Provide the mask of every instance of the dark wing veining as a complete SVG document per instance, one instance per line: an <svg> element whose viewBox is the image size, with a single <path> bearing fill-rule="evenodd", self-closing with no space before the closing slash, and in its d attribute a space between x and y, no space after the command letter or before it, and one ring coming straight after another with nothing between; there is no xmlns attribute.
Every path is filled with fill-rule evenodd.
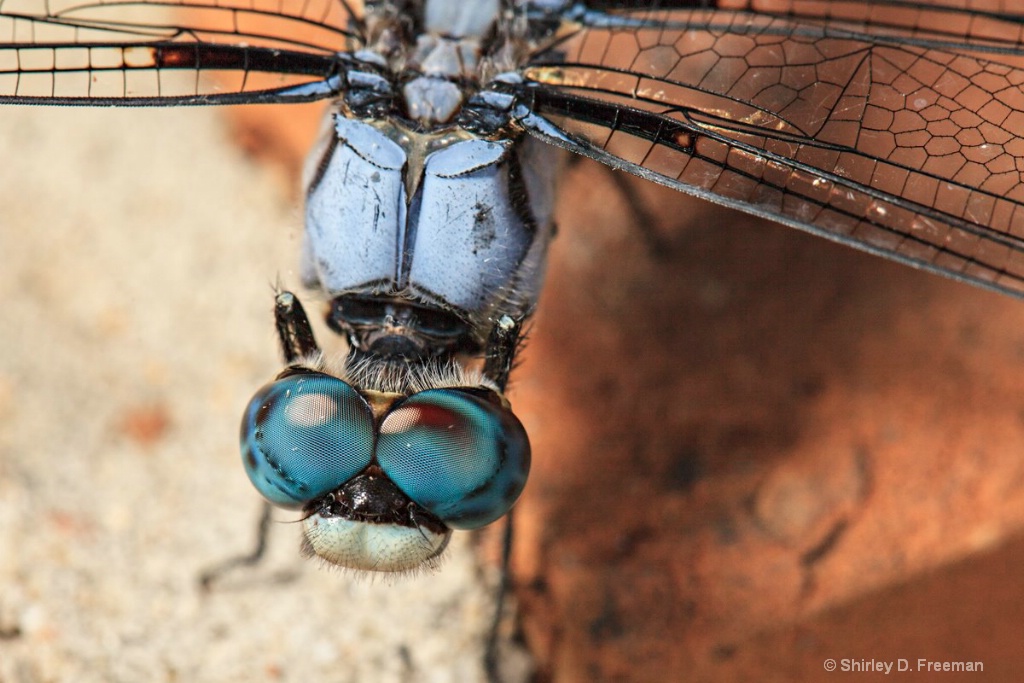
<svg viewBox="0 0 1024 683"><path fill-rule="evenodd" d="M862 35L878 42L890 41L956 49L995 51L1015 51L1024 37L1024 15L1017 0L929 0L925 2L914 0L586 0L578 13L582 23L595 26L648 24L649 14L635 12L656 7L661 10L715 10L749 14L762 18L780 18Z"/></svg>
<svg viewBox="0 0 1024 683"><path fill-rule="evenodd" d="M934 3L772 0L725 3L738 9L667 10L588 15L554 47L534 57L520 92L527 127L540 137L669 186L910 264L1024 297L1024 15L1000 6L986 13L978 0L944 0Z"/></svg>
<svg viewBox="0 0 1024 683"><path fill-rule="evenodd" d="M336 71L335 52L360 44L360 15L342 0L0 0L0 103L156 105L163 104L210 104L249 101L291 101L330 96L331 87L326 82Z"/></svg>

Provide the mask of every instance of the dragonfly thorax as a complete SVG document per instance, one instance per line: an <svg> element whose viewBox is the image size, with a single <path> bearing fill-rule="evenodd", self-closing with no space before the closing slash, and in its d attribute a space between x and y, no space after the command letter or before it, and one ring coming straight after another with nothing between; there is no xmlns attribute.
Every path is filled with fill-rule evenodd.
<svg viewBox="0 0 1024 683"><path fill-rule="evenodd" d="M453 3L432 2L420 3L410 2L401 7L392 2L371 4L367 18L368 31L375 37L365 48L354 53L355 68L348 71L349 88L345 99L350 115L361 118L368 115L404 118L422 130L434 130L449 126L467 100L478 89L482 72L494 69L481 69L486 61L485 46L490 43L499 8L497 0L473 0L469 2ZM375 108L368 112L366 105L368 101ZM364 92L367 84L371 85L371 93Z"/></svg>
<svg viewBox="0 0 1024 683"><path fill-rule="evenodd" d="M335 110L320 146L311 154L308 177L303 278L306 285L323 291L333 303L328 323L359 351L410 358L427 358L480 349L495 321L505 314L521 320L533 310L542 278L545 255L553 230L554 183L562 153L525 137L491 141L460 130L439 134L417 132L392 121L354 120Z"/></svg>

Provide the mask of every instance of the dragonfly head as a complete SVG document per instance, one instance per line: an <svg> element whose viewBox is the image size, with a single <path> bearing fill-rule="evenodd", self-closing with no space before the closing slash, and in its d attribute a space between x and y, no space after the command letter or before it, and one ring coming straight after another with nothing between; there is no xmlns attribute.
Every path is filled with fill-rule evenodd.
<svg viewBox="0 0 1024 683"><path fill-rule="evenodd" d="M258 392L250 402L241 421L242 460L252 484L273 505L302 511L306 551L336 565L365 570L399 572L435 564L453 529L475 529L491 523L508 512L524 488L530 464L530 445L523 427L499 392L488 386L437 386L438 378L423 380L429 388L412 387L408 392L388 391L396 387L369 388L314 369L294 365Z"/></svg>

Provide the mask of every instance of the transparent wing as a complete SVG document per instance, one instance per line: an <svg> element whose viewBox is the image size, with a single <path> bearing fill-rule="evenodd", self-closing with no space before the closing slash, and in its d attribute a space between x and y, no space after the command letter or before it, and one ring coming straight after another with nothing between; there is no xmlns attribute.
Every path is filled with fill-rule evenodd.
<svg viewBox="0 0 1024 683"><path fill-rule="evenodd" d="M825 28L838 35L855 35L875 41L909 43L925 46L1001 52L1018 49L1024 30L1020 5L1013 0L931 0L927 2L908 0L587 0L574 15L579 24L600 28L648 25L655 21L672 23L667 14L649 10L705 10L718 12L717 20L709 23L717 30L740 30L748 18L757 21L756 30L791 34L797 21L818 32ZM773 26L769 19L782 19L787 21Z"/></svg>
<svg viewBox="0 0 1024 683"><path fill-rule="evenodd" d="M360 12L343 0L0 0L0 103L93 104L131 105L289 101L329 96L330 86L324 84L338 68L334 53L360 44Z"/></svg>
<svg viewBox="0 0 1024 683"><path fill-rule="evenodd" d="M1024 14L1007 10L986 13L978 0L944 0L933 3L769 0L726 3L741 10L670 10L583 15L555 46L533 58L520 99L532 114L523 121L531 131L547 140L672 187L924 268L1024 297L1024 48L1021 43Z"/></svg>

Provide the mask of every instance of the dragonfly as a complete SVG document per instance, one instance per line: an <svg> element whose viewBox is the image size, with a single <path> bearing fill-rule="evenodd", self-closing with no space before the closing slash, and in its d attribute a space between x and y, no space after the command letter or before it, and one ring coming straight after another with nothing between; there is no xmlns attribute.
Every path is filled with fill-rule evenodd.
<svg viewBox="0 0 1024 683"><path fill-rule="evenodd" d="M306 227L301 268L304 284L326 298L325 323L348 343L349 353L338 360L323 354L298 297L278 291L274 318L287 367L255 395L243 415L241 438L244 470L269 505L301 511L304 553L343 567L400 573L437 564L454 530L480 528L508 514L526 484L531 455L528 436L505 394L525 326L536 308L554 223L557 180L566 150L663 185L910 265L1020 298L1024 293L1024 101L1020 14L956 2L751 0L659 2L573 2L553 0L398 1L286 0L6 0L0 3L0 103L101 106L171 106L330 102L323 130L304 173Z"/></svg>

